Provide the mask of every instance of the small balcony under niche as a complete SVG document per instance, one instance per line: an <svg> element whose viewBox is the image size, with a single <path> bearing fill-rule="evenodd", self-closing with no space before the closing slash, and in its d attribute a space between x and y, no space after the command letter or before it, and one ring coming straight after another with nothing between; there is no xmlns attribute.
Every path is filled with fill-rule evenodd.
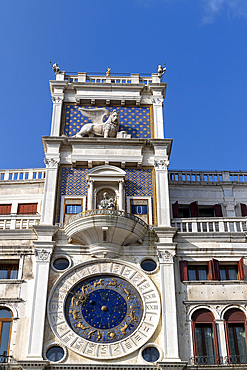
<svg viewBox="0 0 247 370"><path fill-rule="evenodd" d="M120 210L94 209L79 214L71 218L64 227L64 230L67 236L75 240L80 244L87 245L91 256L102 257L115 257L119 256L122 247L125 246L138 243L142 243L150 227L140 218Z"/></svg>

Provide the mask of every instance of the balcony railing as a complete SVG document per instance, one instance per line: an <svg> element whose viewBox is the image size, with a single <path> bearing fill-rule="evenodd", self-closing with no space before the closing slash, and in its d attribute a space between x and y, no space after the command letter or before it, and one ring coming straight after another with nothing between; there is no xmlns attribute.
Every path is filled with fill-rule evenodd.
<svg viewBox="0 0 247 370"><path fill-rule="evenodd" d="M22 181L33 180L37 180L44 179L46 170L45 168L39 168L35 169L33 168L31 169L22 169L4 170L0 170L0 181L17 181L21 180Z"/></svg>
<svg viewBox="0 0 247 370"><path fill-rule="evenodd" d="M31 215L23 215L12 214L8 215L0 215L0 230L6 230L11 229L9 230L16 229L28 229L32 227L34 225L38 225L40 221L41 216L39 214Z"/></svg>
<svg viewBox="0 0 247 370"><path fill-rule="evenodd" d="M223 217L225 218L219 217L205 218L190 218L172 219L172 226L178 228L178 232L191 233L215 232L226 232L231 233L238 232L242 232L246 230L246 221L247 221L246 217L232 217L234 218L227 217Z"/></svg>
<svg viewBox="0 0 247 370"><path fill-rule="evenodd" d="M247 172L235 171L210 171L212 172L204 171L181 171L169 170L169 182L172 183L208 183L212 184L223 183L247 183Z"/></svg>
<svg viewBox="0 0 247 370"><path fill-rule="evenodd" d="M197 366L204 365L202 366L209 365L219 365L224 363L224 358L220 356L195 356L189 359L191 360L189 361L190 365L195 366L195 365Z"/></svg>
<svg viewBox="0 0 247 370"><path fill-rule="evenodd" d="M136 216L128 213L124 211L116 210L98 209L94 209L92 210L88 210L84 212L78 214L72 217L68 220L67 224L69 224L74 221L81 218L97 215L117 216L123 217L129 219L138 223L148 230L150 228L149 227L143 220ZM64 224L58 224L59 227L62 228L64 227Z"/></svg>
<svg viewBox="0 0 247 370"><path fill-rule="evenodd" d="M195 356L191 358L190 359L189 364L193 366L217 365L224 365L228 366L238 364L247 364L247 355L233 355L229 356Z"/></svg>

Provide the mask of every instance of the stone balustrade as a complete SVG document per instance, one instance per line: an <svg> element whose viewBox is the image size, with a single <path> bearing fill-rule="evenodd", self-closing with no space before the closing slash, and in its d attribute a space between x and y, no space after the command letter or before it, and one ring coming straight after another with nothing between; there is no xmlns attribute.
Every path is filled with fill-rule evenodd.
<svg viewBox="0 0 247 370"><path fill-rule="evenodd" d="M121 76L113 75L109 76L101 75L89 75L85 73L78 73L78 75L70 74L66 74L62 73L56 75L56 79L61 80L67 81L71 83L75 82L94 83L100 83L123 84L144 84L146 85L154 83L160 83L160 79L159 79L157 74L156 73L151 75L152 76L141 76L138 74L131 74L128 76Z"/></svg>
<svg viewBox="0 0 247 370"><path fill-rule="evenodd" d="M45 177L46 169L44 168L34 168L30 169L18 169L4 170L0 170L0 181L16 181L23 180L21 181L30 180L37 180L44 179Z"/></svg>
<svg viewBox="0 0 247 370"><path fill-rule="evenodd" d="M178 232L192 233L215 232L226 232L230 233L246 231L246 225L247 217L221 217L205 218L190 218L172 219L171 225L178 228Z"/></svg>
<svg viewBox="0 0 247 370"><path fill-rule="evenodd" d="M232 183L247 183L247 172L235 171L234 172L230 171L214 171L210 172L204 171L181 171L169 170L169 182L172 183L227 183L231 182Z"/></svg>
<svg viewBox="0 0 247 370"><path fill-rule="evenodd" d="M0 230L4 230L23 229L28 229L32 228L33 225L39 225L41 216L39 214L31 215L23 215L11 214L9 215L0 215Z"/></svg>

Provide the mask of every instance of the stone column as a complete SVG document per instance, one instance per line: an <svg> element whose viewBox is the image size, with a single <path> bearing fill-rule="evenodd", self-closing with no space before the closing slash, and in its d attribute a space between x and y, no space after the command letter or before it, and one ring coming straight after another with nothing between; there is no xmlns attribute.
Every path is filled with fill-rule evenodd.
<svg viewBox="0 0 247 370"><path fill-rule="evenodd" d="M121 180L119 182L119 210L123 210L123 211L125 210L124 199L125 199L124 196L124 182L125 181Z"/></svg>
<svg viewBox="0 0 247 370"><path fill-rule="evenodd" d="M36 257L34 286L31 312L30 329L28 345L28 353L26 357L28 360L39 361L43 359L42 355L43 347L44 327L45 323L47 295L49 271L50 259L55 243L52 238L57 229L55 226L47 226L37 225L33 227L38 237L38 241L34 241L34 249Z"/></svg>
<svg viewBox="0 0 247 370"><path fill-rule="evenodd" d="M89 210L93 209L93 198L94 188L93 184L94 185L92 180L89 180L88 183L88 198L87 209ZM97 208L97 205L96 206Z"/></svg>
<svg viewBox="0 0 247 370"><path fill-rule="evenodd" d="M161 293L162 309L162 322L163 338L164 360L175 361L180 361L178 349L178 341L177 322L176 307L175 292L174 269L174 260L173 262L174 251L169 251L165 250L165 251L160 252Z"/></svg>
<svg viewBox="0 0 247 370"><path fill-rule="evenodd" d="M58 169L60 160L58 159L51 158L47 158L45 159L46 169L46 175L44 193L44 197L42 207L42 211L41 224L53 224L54 222L55 209L56 191L57 181Z"/></svg>
<svg viewBox="0 0 247 370"><path fill-rule="evenodd" d="M157 206L157 210L158 226L170 226L170 219L169 200L168 177L168 169L169 161L167 160L155 160L155 164L154 162L155 167L156 177Z"/></svg>
<svg viewBox="0 0 247 370"><path fill-rule="evenodd" d="M216 319L218 320L215 320L216 325L217 329L218 341L219 351L219 355L223 357L225 359L227 355L227 350L225 333L224 320Z"/></svg>
<svg viewBox="0 0 247 370"><path fill-rule="evenodd" d="M64 94L61 94L57 95L53 95L52 99L53 103L52 119L50 136L60 136L60 128L62 112L62 107L64 96Z"/></svg>
<svg viewBox="0 0 247 370"><path fill-rule="evenodd" d="M157 97L153 98L153 103L154 121L154 135L155 139L160 138L160 139L164 139L164 135L163 118L163 97Z"/></svg>

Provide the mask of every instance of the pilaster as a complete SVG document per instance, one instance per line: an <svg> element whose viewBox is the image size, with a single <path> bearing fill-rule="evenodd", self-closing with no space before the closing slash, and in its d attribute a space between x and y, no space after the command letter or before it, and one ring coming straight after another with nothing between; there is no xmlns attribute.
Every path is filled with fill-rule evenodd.
<svg viewBox="0 0 247 370"><path fill-rule="evenodd" d="M175 250L176 246L173 242L173 237L177 229L170 227L165 228L154 228L157 234L160 242L156 244L160 260L161 289L162 315L162 326L164 357L164 361L180 361L178 347L177 315L176 305L175 290L174 262Z"/></svg>
<svg viewBox="0 0 247 370"><path fill-rule="evenodd" d="M164 100L162 96L158 97L155 97L151 100L153 100L153 105L154 123L154 137L157 139L164 139L164 135L163 118L163 100Z"/></svg>
<svg viewBox="0 0 247 370"><path fill-rule="evenodd" d="M50 259L55 243L52 239L57 229L55 226L49 226L35 225L34 230L38 237L38 240L34 242L34 250L36 258L35 265L35 276L32 307L29 338L28 345L28 353L26 357L29 361L39 361L43 360L42 354L46 307L49 271Z"/></svg>
<svg viewBox="0 0 247 370"><path fill-rule="evenodd" d="M224 358L226 358L227 354L226 340L225 333L224 320L216 319L218 320L215 320L216 325L217 329L218 339L219 351L219 355L223 357Z"/></svg>
<svg viewBox="0 0 247 370"><path fill-rule="evenodd" d="M154 166L155 164L156 182L157 204L157 210L158 226L160 227L166 226L170 226L169 198L168 177L168 169L169 161L167 160L155 160Z"/></svg>

